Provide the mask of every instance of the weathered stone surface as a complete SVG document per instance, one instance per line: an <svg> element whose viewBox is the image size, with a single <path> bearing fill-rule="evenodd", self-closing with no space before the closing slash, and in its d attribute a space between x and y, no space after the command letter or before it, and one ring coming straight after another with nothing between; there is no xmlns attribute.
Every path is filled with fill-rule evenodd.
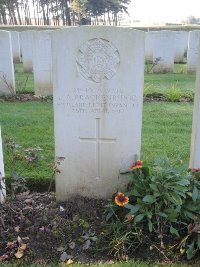
<svg viewBox="0 0 200 267"><path fill-rule="evenodd" d="M21 49L22 55L23 68L25 73L32 73L33 69L33 35L34 31L28 30L29 31L24 31L20 32Z"/></svg>
<svg viewBox="0 0 200 267"><path fill-rule="evenodd" d="M155 73L164 73L173 72L174 64L174 32L172 31L165 30L161 31L157 31L157 32L154 37L153 54L153 62L157 62L157 63L153 69L154 74Z"/></svg>
<svg viewBox="0 0 200 267"><path fill-rule="evenodd" d="M35 31L33 35L33 67L34 83L35 95L39 96L40 95L44 96L51 95L53 94L52 75L52 65L51 44L51 35L52 31L45 30L47 31Z"/></svg>
<svg viewBox="0 0 200 267"><path fill-rule="evenodd" d="M190 73L194 73L196 72L197 62L198 54L198 50L200 42L200 30L189 31L188 51L187 56L187 72Z"/></svg>
<svg viewBox="0 0 200 267"><path fill-rule="evenodd" d="M190 168L200 168L200 47L199 45L198 54L197 65L196 82L196 86L194 102L193 116L192 131L191 145L190 158Z"/></svg>
<svg viewBox="0 0 200 267"><path fill-rule="evenodd" d="M184 54L187 50L188 40L188 32L184 31L174 31L175 38L174 39L175 55L174 61L175 63L179 63L184 62Z"/></svg>
<svg viewBox="0 0 200 267"><path fill-rule="evenodd" d="M0 95L5 94L9 95L10 94L14 94L15 92L15 83L14 74L13 57L12 52L11 39L10 32L2 30L0 30Z"/></svg>
<svg viewBox="0 0 200 267"><path fill-rule="evenodd" d="M16 63L20 63L21 59L20 58L20 45L19 36L19 32L15 31L11 31L10 33L11 33L12 48L13 58L13 62Z"/></svg>
<svg viewBox="0 0 200 267"><path fill-rule="evenodd" d="M135 155L140 156L141 139L144 65L144 53L145 33L131 29L111 27L76 27L67 29L55 31L53 35L53 69L55 141L56 157L63 159L58 167L60 171L56 178L56 188L57 200L65 200L75 195L79 195L98 198L107 198L126 184L127 180L121 172L129 167L135 159Z"/></svg>
<svg viewBox="0 0 200 267"><path fill-rule="evenodd" d="M154 37L157 32L155 31L148 31L150 32L146 32L145 35L145 59L148 61L153 62L153 51L154 41Z"/></svg>

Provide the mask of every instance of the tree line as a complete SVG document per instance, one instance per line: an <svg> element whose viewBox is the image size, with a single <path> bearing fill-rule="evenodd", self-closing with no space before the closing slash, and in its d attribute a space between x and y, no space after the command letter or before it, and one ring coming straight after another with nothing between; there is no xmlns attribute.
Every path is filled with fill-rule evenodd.
<svg viewBox="0 0 200 267"><path fill-rule="evenodd" d="M120 20L120 15L123 13L127 13L128 6L132 0L0 0L0 24L23 25L49 25L60 26L65 25L69 26L82 25L118 25Z"/></svg>

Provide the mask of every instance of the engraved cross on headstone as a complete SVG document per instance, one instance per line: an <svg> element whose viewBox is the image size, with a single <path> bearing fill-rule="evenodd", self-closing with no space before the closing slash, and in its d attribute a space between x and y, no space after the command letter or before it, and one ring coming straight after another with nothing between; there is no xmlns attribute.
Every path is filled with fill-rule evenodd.
<svg viewBox="0 0 200 267"><path fill-rule="evenodd" d="M103 143L116 143L116 138L104 138L100 137L100 118L96 118L95 121L95 136L94 138L90 137L81 137L78 139L82 142L94 142L95 144L95 159L97 171L97 175L96 179L100 178L100 144Z"/></svg>

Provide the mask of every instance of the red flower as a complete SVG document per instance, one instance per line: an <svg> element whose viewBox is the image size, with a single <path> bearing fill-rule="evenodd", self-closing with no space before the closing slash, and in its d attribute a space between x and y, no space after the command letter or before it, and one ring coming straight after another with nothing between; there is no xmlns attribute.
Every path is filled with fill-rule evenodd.
<svg viewBox="0 0 200 267"><path fill-rule="evenodd" d="M132 164L130 167L131 170L138 169L138 168L142 168L143 166L142 165L142 161L141 160L137 160L136 163Z"/></svg>
<svg viewBox="0 0 200 267"><path fill-rule="evenodd" d="M123 206L129 202L129 198L122 193L123 192L118 192L116 197L115 198L115 203L119 206Z"/></svg>

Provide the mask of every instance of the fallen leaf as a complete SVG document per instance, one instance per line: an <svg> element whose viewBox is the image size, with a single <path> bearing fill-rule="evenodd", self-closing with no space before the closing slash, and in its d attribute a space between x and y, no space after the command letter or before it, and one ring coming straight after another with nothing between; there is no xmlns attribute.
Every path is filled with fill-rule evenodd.
<svg viewBox="0 0 200 267"><path fill-rule="evenodd" d="M66 263L68 265L69 265L73 264L73 260L69 259Z"/></svg>
<svg viewBox="0 0 200 267"><path fill-rule="evenodd" d="M83 250L88 250L91 244L91 241L89 239L84 243L83 248Z"/></svg>
<svg viewBox="0 0 200 267"><path fill-rule="evenodd" d="M22 240L20 236L18 236L17 239L18 244L20 245L22 242Z"/></svg>
<svg viewBox="0 0 200 267"><path fill-rule="evenodd" d="M60 257L60 260L63 262L67 260L67 256L68 256L66 252L63 252Z"/></svg>
<svg viewBox="0 0 200 267"><path fill-rule="evenodd" d="M22 243L19 248L22 250L25 250L27 248L27 244Z"/></svg>
<svg viewBox="0 0 200 267"><path fill-rule="evenodd" d="M15 242L11 241L8 241L7 244L6 248L12 249L15 245Z"/></svg>
<svg viewBox="0 0 200 267"><path fill-rule="evenodd" d="M74 249L76 245L75 242L74 243L73 241L69 243L69 247L70 249Z"/></svg>
<svg viewBox="0 0 200 267"><path fill-rule="evenodd" d="M60 212L66 211L65 210L61 205L60 207Z"/></svg>
<svg viewBox="0 0 200 267"><path fill-rule="evenodd" d="M58 252L61 252L65 249L63 247L59 247L56 249Z"/></svg>
<svg viewBox="0 0 200 267"><path fill-rule="evenodd" d="M17 226L14 228L16 230L14 231L18 233L20 230L20 228L21 227Z"/></svg>
<svg viewBox="0 0 200 267"><path fill-rule="evenodd" d="M29 237L22 237L22 240L29 240Z"/></svg>
<svg viewBox="0 0 200 267"><path fill-rule="evenodd" d="M4 254L1 256L0 257L0 262L1 262L5 261L8 257L8 255Z"/></svg>
<svg viewBox="0 0 200 267"><path fill-rule="evenodd" d="M20 259L21 258L22 258L24 254L23 252L24 251L19 248L18 249L18 250L15 254L14 254L16 258Z"/></svg>

